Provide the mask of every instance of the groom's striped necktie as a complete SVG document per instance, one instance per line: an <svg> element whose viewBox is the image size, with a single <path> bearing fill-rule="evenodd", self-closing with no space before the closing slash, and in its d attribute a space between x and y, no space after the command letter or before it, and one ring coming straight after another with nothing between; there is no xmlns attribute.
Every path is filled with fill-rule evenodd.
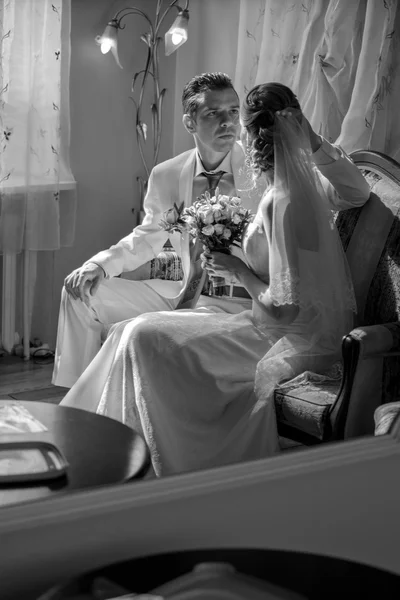
<svg viewBox="0 0 400 600"><path fill-rule="evenodd" d="M215 195L215 191L220 181L222 176L224 175L225 171L209 172L203 171L201 174L207 178L208 184L208 190L211 196Z"/></svg>

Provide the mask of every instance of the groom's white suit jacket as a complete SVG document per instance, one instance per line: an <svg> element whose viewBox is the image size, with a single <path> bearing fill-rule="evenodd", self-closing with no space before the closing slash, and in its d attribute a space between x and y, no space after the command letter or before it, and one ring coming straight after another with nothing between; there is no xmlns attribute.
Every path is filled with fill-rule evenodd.
<svg viewBox="0 0 400 600"><path fill-rule="evenodd" d="M97 254L88 261L98 263L104 270L107 277L113 277L127 271L132 271L154 258L161 252L168 236L174 248L181 258L184 277L178 295L183 293L190 270L189 235L176 233L170 234L160 228L160 222L165 211L173 207L175 202L179 207L183 202L186 207L192 203L192 193L196 161L196 149L192 149L162 163L155 166L150 174L147 193L144 203L145 216L142 224L136 227L130 234L108 249ZM252 185L244 165L244 152L240 142L236 142L231 152L231 165L236 189L244 206L255 212L264 189L259 187L251 189ZM169 289L162 280L152 279L145 282L163 296L172 298L177 296L176 286Z"/></svg>
<svg viewBox="0 0 400 600"><path fill-rule="evenodd" d="M196 149L192 149L154 167L150 175L147 194L144 202L145 216L143 223L135 228L133 232L108 249L96 254L88 262L94 262L103 267L107 277L112 277L128 271L133 271L157 256L161 251L168 237L181 258L184 276L178 295L184 291L190 270L189 235L176 233L170 234L159 227L164 212L172 207L175 203L179 206L183 202L186 206L192 204L192 191L196 160ZM331 209L340 210L362 206L369 197L369 186L359 170L342 150L323 139L322 146L312 156L322 175L321 179L329 200ZM253 187L244 163L244 152L240 142L236 142L231 153L231 165L236 189L244 206L255 213L260 199L264 190L263 186ZM161 280L154 279L145 281L164 297L177 297L176 285L171 289Z"/></svg>

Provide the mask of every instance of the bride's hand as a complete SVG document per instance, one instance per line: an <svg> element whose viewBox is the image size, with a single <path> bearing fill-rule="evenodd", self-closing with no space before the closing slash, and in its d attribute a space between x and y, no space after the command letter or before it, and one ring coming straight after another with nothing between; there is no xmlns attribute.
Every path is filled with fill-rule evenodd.
<svg viewBox="0 0 400 600"><path fill-rule="evenodd" d="M288 108L277 112L276 114L282 117L288 117L295 116L301 125L307 137L309 138L312 152L316 152L322 144L321 136L316 133L313 129L310 123L301 110L297 109Z"/></svg>
<svg viewBox="0 0 400 600"><path fill-rule="evenodd" d="M301 125L306 134L309 138L312 152L316 152L320 147L322 143L321 136L316 133L313 129L310 123L306 117L302 113Z"/></svg>
<svg viewBox="0 0 400 600"><path fill-rule="evenodd" d="M205 250L201 255L201 264L203 269L207 270L208 274L226 278L228 281L231 276L237 277L240 271L245 265L241 259L233 255L216 251L212 252Z"/></svg>

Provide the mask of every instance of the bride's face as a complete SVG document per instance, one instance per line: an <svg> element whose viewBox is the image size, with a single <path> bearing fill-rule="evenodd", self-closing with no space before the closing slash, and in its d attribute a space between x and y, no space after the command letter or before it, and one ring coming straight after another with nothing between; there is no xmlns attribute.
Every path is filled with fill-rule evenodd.
<svg viewBox="0 0 400 600"><path fill-rule="evenodd" d="M210 90L204 93L201 99L194 118L192 121L193 130L190 132L194 134L199 145L216 152L229 152L237 139L239 131L239 100L235 91L231 88L227 88L222 90Z"/></svg>

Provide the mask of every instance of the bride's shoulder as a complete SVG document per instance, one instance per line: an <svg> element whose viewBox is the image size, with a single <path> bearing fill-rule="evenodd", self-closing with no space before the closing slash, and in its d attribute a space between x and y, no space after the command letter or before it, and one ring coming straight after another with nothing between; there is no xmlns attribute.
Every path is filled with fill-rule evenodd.
<svg viewBox="0 0 400 600"><path fill-rule="evenodd" d="M263 207L267 206L273 202L275 197L275 188L271 186L265 190L261 198L259 206Z"/></svg>
<svg viewBox="0 0 400 600"><path fill-rule="evenodd" d="M281 200L282 195L278 189L274 186L270 186L269 188L265 190L261 199L259 206L262 210L266 210L272 208L275 204Z"/></svg>
<svg viewBox="0 0 400 600"><path fill-rule="evenodd" d="M259 218L260 216L264 222L266 220L269 221L272 219L273 209L275 199L274 188L270 187L264 192L259 204L258 210Z"/></svg>

